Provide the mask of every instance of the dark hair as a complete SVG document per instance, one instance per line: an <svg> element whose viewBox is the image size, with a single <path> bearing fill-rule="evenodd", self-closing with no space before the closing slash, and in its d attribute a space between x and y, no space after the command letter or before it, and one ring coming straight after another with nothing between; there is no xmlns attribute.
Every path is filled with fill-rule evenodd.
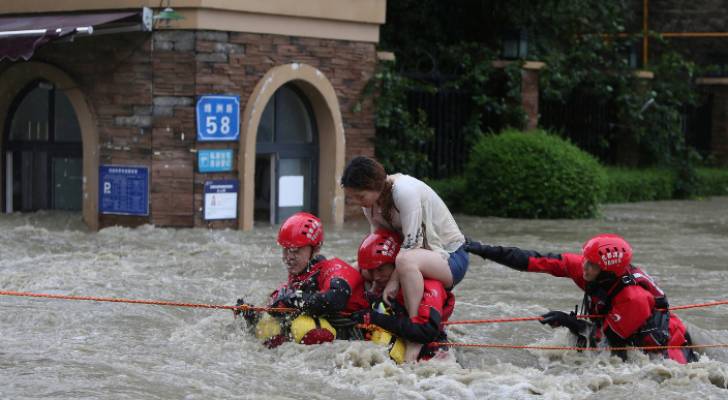
<svg viewBox="0 0 728 400"><path fill-rule="evenodd" d="M385 169L379 162L372 158L363 156L357 156L350 161L345 168L341 178L341 187L359 190L368 190L381 192L381 194L377 202L382 209L382 215L389 224L392 225L392 210L397 209L392 196L392 183L387 180L387 175Z"/></svg>
<svg viewBox="0 0 728 400"><path fill-rule="evenodd" d="M365 190L382 191L387 175L383 166L377 161L371 158L363 156L357 156L351 160L345 168L341 178L341 187L359 190Z"/></svg>

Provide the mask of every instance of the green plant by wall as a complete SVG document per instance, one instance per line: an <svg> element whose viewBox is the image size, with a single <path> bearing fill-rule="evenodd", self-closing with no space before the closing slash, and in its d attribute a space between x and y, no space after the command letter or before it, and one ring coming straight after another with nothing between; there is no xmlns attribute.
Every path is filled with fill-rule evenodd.
<svg viewBox="0 0 728 400"><path fill-rule="evenodd" d="M472 190L468 192L466 211L475 215L526 218L586 218L595 216L599 202L603 199L606 182L606 177L602 168L595 158L560 138L542 131L522 132L509 130L500 134L484 136L473 148L465 174L467 184Z"/></svg>
<svg viewBox="0 0 728 400"><path fill-rule="evenodd" d="M394 171L416 176L423 176L430 168L430 162L427 156L425 145L434 137L434 130L429 126L426 115L421 109L413 113L407 108L407 94L409 90L418 87L430 90L429 86L419 84L405 77L396 71L392 62L384 62L379 64L375 75L369 82L363 93L364 97L374 95L376 135L375 140L375 151L377 159L381 162L387 171ZM358 112L361 102L354 109Z"/></svg>

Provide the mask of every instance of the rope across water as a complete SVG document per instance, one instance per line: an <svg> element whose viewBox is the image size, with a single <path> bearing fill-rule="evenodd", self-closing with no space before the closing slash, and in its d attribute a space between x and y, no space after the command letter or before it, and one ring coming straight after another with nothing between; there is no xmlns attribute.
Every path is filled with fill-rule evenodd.
<svg viewBox="0 0 728 400"><path fill-rule="evenodd" d="M285 308L259 307L244 305L227 305L177 302L167 301L101 297L63 295L12 291L0 291L0 295L6 296L40 298L65 300L123 303L207 309L244 310L252 310L258 312L293 312L295 309ZM428 345L433 346L510 349L551 350L596 351L647 350L662 350L692 348L728 348L728 344L712 344L680 346L604 347L543 346L533 345L519 345L471 343L436 342ZM519 322L528 321L537 321L543 318L538 316L536 317L523 317L488 319L449 321L443 323L443 325L455 325ZM669 307L669 311L683 310L695 308L711 307L728 304L728 300ZM599 318L604 317L599 315L579 315L578 318Z"/></svg>

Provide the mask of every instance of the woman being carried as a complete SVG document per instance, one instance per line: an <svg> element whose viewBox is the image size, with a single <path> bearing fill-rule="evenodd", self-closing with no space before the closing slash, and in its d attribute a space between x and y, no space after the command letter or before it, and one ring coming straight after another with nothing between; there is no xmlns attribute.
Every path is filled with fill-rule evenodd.
<svg viewBox="0 0 728 400"><path fill-rule="evenodd" d="M410 316L416 316L424 291L424 278L439 280L449 291L464 278L469 262L469 255L464 249L465 239L448 208L434 190L420 180L404 174L387 175L382 165L372 158L360 156L351 160L344 170L341 181L347 197L354 203L361 206L370 224L372 233L381 228L393 230L401 234L403 242L396 260L396 268L389 281L383 289L382 297L387 304L397 293L401 284L406 309ZM414 360L419 352L420 345L407 343L407 361Z"/></svg>

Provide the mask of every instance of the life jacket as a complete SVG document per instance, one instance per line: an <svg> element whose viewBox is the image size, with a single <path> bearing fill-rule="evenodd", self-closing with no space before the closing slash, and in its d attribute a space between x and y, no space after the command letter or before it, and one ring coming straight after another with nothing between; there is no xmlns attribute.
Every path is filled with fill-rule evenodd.
<svg viewBox="0 0 728 400"><path fill-rule="evenodd" d="M320 254L312 259L306 269L298 275L289 275L288 281L271 294L270 298L272 302L276 297L278 292L284 288L289 288L295 290L300 290L305 293L316 293L329 291L332 279L340 279L345 281L351 290L350 296L343 310L335 315L327 315L326 319L337 331L336 337L345 340L364 340L364 332L356 327L356 323L347 316L352 312L370 307L364 292L364 280L358 271L339 258L327 259Z"/></svg>
<svg viewBox="0 0 728 400"><path fill-rule="evenodd" d="M411 322L417 324L427 323L431 318L439 322L440 330L440 335L433 341L438 342L447 342L447 336L442 323L447 321L454 311L455 302L455 298L451 291L446 290L441 282L431 279L424 279L423 298L419 305L417 315L410 317ZM418 360L428 360L435 356L438 350L448 351L447 346L433 347L424 344L418 356ZM396 301L400 307L394 307L395 314L403 313L407 316L407 312L403 305L404 303L403 291L401 289L397 296Z"/></svg>
<svg viewBox="0 0 728 400"><path fill-rule="evenodd" d="M591 315L605 316L601 318L592 318L594 327L589 338L590 346L603 339L605 329L609 328L633 346L681 346L687 343L686 330L682 322L668 311L669 303L664 293L656 284L652 278L639 268L630 265L628 272L614 281L608 289L595 285L587 285L581 310ZM691 349L672 349L660 351L666 356L682 363L696 359ZM635 327L640 321L644 321L641 326Z"/></svg>
<svg viewBox="0 0 728 400"><path fill-rule="evenodd" d="M313 258L304 272L297 275L289 275L287 283L283 284L271 294L270 298L274 299L278 291L284 288L289 288L295 290L300 290L306 293L324 292L329 290L332 279L336 278L344 280L349 286L351 290L351 294L342 313L349 313L366 308L368 308L369 304L365 296L364 289L364 281L360 273L355 269L344 261L338 258L327 259L320 255Z"/></svg>
<svg viewBox="0 0 728 400"><path fill-rule="evenodd" d="M669 308L669 303L664 292L657 285L652 278L638 267L630 266L628 272L624 275L618 278L608 290L595 285L587 285L581 309L589 314L596 314L600 315L609 313L612 307L612 301L626 286L637 285L641 287L651 294L654 299L655 307L659 309L665 309ZM602 318L594 320L595 323Z"/></svg>

